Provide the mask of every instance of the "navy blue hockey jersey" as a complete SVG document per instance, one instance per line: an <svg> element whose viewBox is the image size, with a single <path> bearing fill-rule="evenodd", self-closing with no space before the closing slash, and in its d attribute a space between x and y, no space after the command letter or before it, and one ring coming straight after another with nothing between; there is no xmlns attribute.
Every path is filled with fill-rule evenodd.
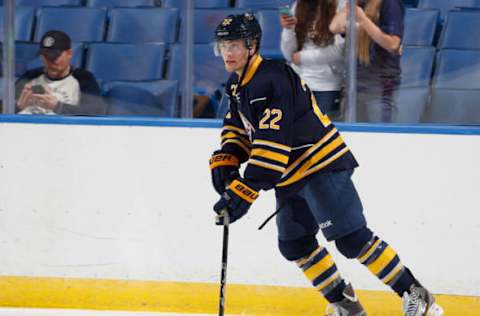
<svg viewBox="0 0 480 316"><path fill-rule="evenodd" d="M326 115L322 113L313 95L308 87L292 68L283 62L265 59L257 54L240 85L237 73L232 74L227 83L226 92L230 99L229 110L224 119L221 137L222 150L238 157L241 162L247 162L244 178L261 188L267 190L274 187L279 195L288 195L297 191L313 173L356 168L358 164L334 125Z"/></svg>

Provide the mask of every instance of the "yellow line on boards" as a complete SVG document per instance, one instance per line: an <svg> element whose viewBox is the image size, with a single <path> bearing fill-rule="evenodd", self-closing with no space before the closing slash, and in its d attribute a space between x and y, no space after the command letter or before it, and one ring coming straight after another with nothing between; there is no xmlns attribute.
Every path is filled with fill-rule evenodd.
<svg viewBox="0 0 480 316"><path fill-rule="evenodd" d="M0 276L0 306L5 307L64 308L75 309L142 311L185 313L217 313L219 290L219 284L117 280L61 278L35 277ZM227 285L226 296L226 310L228 314L286 316L297 316L322 315L326 307L327 303L314 288L244 285ZM369 316L401 316L401 301L395 294L381 291L356 291ZM445 316L480 316L480 297L437 295L437 300L445 308Z"/></svg>

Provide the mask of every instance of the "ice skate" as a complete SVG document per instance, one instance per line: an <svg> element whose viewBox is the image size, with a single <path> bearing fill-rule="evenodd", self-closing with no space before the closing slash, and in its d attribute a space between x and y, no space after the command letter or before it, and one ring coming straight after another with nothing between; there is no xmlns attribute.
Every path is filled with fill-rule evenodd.
<svg viewBox="0 0 480 316"><path fill-rule="evenodd" d="M436 303L434 298L425 288L412 285L410 289L410 295L406 291L403 295L403 308L405 316L443 316L444 312L442 308Z"/></svg>
<svg viewBox="0 0 480 316"><path fill-rule="evenodd" d="M326 316L365 316L367 315L363 307L358 300L351 285L350 284L344 289L343 293L344 299L338 302L332 303L327 306Z"/></svg>

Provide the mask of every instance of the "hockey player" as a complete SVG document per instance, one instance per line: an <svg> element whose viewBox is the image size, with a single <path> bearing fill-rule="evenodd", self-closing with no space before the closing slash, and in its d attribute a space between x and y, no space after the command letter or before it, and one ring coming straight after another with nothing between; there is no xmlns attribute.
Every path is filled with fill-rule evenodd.
<svg viewBox="0 0 480 316"><path fill-rule="evenodd" d="M278 228L278 245L281 253L288 261L294 261L323 296L330 302L326 315L351 316L366 315L351 286L343 279L327 249L319 245L315 236L320 228L328 241L334 241L339 252L348 258L356 259L365 266L378 278L393 289L404 301L404 314L410 316L443 315L443 310L436 304L432 295L417 281L408 268L403 265L395 250L368 228L363 213L362 205L351 178L357 162L333 123L320 110L309 88L289 66L282 62L264 59L259 54L262 31L256 19L250 12L242 15L228 15L215 30L216 50L223 58L226 70L232 74L227 83L226 92L230 100L230 108L224 119L221 135L221 149L214 152L210 160L210 166L214 188L222 197L214 206L215 212L228 211L231 223L245 215L262 190L275 189L278 213L276 220ZM246 164L243 176L239 174L239 165Z"/></svg>

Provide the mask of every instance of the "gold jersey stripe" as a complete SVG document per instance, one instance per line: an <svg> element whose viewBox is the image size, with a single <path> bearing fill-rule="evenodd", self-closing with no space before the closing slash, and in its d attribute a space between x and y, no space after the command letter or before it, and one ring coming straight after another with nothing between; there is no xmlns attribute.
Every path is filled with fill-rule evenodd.
<svg viewBox="0 0 480 316"><path fill-rule="evenodd" d="M321 163L313 167L305 172L302 178L314 173L328 165L349 151L349 147L345 147L334 155Z"/></svg>
<svg viewBox="0 0 480 316"><path fill-rule="evenodd" d="M337 148L344 143L342 138L339 136L331 142L310 158L304 162L304 164L291 176L286 180L282 182L277 185L279 187L288 185L292 183L296 182L305 176L305 171L310 168Z"/></svg>
<svg viewBox="0 0 480 316"><path fill-rule="evenodd" d="M296 173L302 173L309 169L313 166L318 162L322 160L323 158L343 144L344 142L341 136L338 136L319 151L316 153L304 163Z"/></svg>
<svg viewBox="0 0 480 316"><path fill-rule="evenodd" d="M304 152L300 157L287 168L286 173L287 175L301 163L317 149L330 139L337 131L338 130L334 129L328 133L314 145Z"/></svg>
<svg viewBox="0 0 480 316"><path fill-rule="evenodd" d="M236 127L237 126L229 125L224 125L223 128L225 130L229 130L237 132L243 135L247 135L246 131L244 129Z"/></svg>
<svg viewBox="0 0 480 316"><path fill-rule="evenodd" d="M236 138L239 137L239 134L229 131L228 132L222 135L221 136L222 139Z"/></svg>
<svg viewBox="0 0 480 316"><path fill-rule="evenodd" d="M259 54L255 55L254 59L250 67L249 66L245 76L241 83L241 86L243 86L247 84L253 77L263 59Z"/></svg>
<svg viewBox="0 0 480 316"><path fill-rule="evenodd" d="M378 275L394 258L397 255L394 249L389 246L388 246L377 259L370 264L369 263L368 268L373 274Z"/></svg>
<svg viewBox="0 0 480 316"><path fill-rule="evenodd" d="M246 146L240 141L236 139L229 139L222 142L222 146L228 143L233 143L237 145L243 149L247 154L248 155L250 155L250 148L249 148Z"/></svg>
<svg viewBox="0 0 480 316"><path fill-rule="evenodd" d="M269 169L282 173L286 170L284 169L286 168L271 164L261 161L251 158L248 161L248 163L254 165L264 168Z"/></svg>
<svg viewBox="0 0 480 316"><path fill-rule="evenodd" d="M247 146L250 147L251 145L249 141L244 137L243 136L233 132L228 132L221 136L222 141L228 139L233 139L237 138L241 141Z"/></svg>
<svg viewBox="0 0 480 316"><path fill-rule="evenodd" d="M269 159L274 161L279 162L285 165L287 165L289 157L283 154L282 154L264 149L254 148L251 152L251 156L257 156Z"/></svg>
<svg viewBox="0 0 480 316"><path fill-rule="evenodd" d="M313 93L311 93L311 100L312 106L314 110L315 115L317 116L322 123L324 127L328 127L331 123L331 121L328 116L323 113L322 112L319 107L315 97Z"/></svg>
<svg viewBox="0 0 480 316"><path fill-rule="evenodd" d="M291 151L291 147L278 143L273 142L271 141L255 139L253 142L253 145L262 145L271 147L289 152Z"/></svg>

